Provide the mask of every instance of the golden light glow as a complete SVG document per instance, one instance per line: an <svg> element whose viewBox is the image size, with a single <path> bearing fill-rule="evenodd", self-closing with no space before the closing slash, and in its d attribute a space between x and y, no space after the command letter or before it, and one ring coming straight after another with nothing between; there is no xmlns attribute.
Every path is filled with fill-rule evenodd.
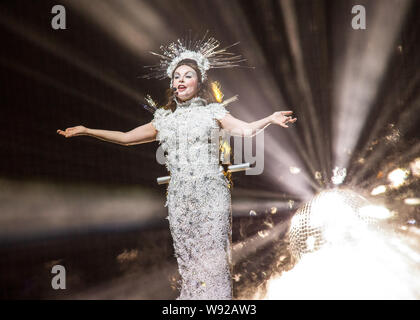
<svg viewBox="0 0 420 320"><path fill-rule="evenodd" d="M148 93L145 97L146 102L151 106L155 108L158 108L157 104L152 97L151 97Z"/></svg>
<svg viewBox="0 0 420 320"><path fill-rule="evenodd" d="M231 148L229 143L225 140L224 140L220 147L221 151L225 154L230 154Z"/></svg>
<svg viewBox="0 0 420 320"><path fill-rule="evenodd" d="M223 96L224 96L222 92L221 93L220 83L216 81L215 81L211 83L211 87L213 92L213 94L217 102L219 102L219 103L223 101Z"/></svg>

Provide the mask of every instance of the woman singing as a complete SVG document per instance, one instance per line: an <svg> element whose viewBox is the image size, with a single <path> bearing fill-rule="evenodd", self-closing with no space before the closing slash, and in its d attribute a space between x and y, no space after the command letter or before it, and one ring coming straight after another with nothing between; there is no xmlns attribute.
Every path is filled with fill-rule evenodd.
<svg viewBox="0 0 420 320"><path fill-rule="evenodd" d="M250 136L272 124L288 127L287 123L295 122L291 111L276 112L260 120L249 123L236 119L225 108L226 103L218 103L212 93L206 73L210 68L231 67L239 61L239 56L228 55L225 49L216 50L220 43L211 37L207 41L203 39L187 46L182 40L172 44L163 49L163 54L157 54L161 59L160 64L151 68L154 73L149 77L167 78L171 79L167 105L156 110L152 121L127 132L92 129L81 126L56 131L67 138L82 135L87 135L103 140L127 146L155 141L159 141L166 155L165 163L170 175L167 196L168 218L175 252L182 281L179 299L232 299L231 266L231 197L228 181L220 172L219 153L219 140L211 138L215 130L223 129L234 135Z"/></svg>

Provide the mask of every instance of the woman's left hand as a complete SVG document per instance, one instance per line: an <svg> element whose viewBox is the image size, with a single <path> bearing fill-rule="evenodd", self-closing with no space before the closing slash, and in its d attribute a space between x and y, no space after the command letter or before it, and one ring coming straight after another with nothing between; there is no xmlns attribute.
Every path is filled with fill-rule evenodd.
<svg viewBox="0 0 420 320"><path fill-rule="evenodd" d="M293 111L277 111L276 113L275 111L271 117L271 123L279 125L283 127L288 128L287 123L292 123L296 122L297 118L294 118L292 117Z"/></svg>

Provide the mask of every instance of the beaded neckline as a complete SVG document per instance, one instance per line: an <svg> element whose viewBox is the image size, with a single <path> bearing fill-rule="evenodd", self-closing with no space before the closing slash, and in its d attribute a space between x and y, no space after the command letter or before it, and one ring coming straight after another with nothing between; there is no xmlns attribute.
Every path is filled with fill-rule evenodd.
<svg viewBox="0 0 420 320"><path fill-rule="evenodd" d="M195 97L191 99L180 103L177 99L175 100L177 105L177 107L186 108L184 107L189 107L190 105L203 106L207 104L207 101L204 99L200 97Z"/></svg>

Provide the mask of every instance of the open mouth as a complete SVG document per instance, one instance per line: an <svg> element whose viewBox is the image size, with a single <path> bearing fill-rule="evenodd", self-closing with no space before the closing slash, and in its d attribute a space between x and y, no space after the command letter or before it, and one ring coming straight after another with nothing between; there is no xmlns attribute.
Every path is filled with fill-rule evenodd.
<svg viewBox="0 0 420 320"><path fill-rule="evenodd" d="M184 91L187 87L183 85L179 85L181 86L178 86L178 91Z"/></svg>

